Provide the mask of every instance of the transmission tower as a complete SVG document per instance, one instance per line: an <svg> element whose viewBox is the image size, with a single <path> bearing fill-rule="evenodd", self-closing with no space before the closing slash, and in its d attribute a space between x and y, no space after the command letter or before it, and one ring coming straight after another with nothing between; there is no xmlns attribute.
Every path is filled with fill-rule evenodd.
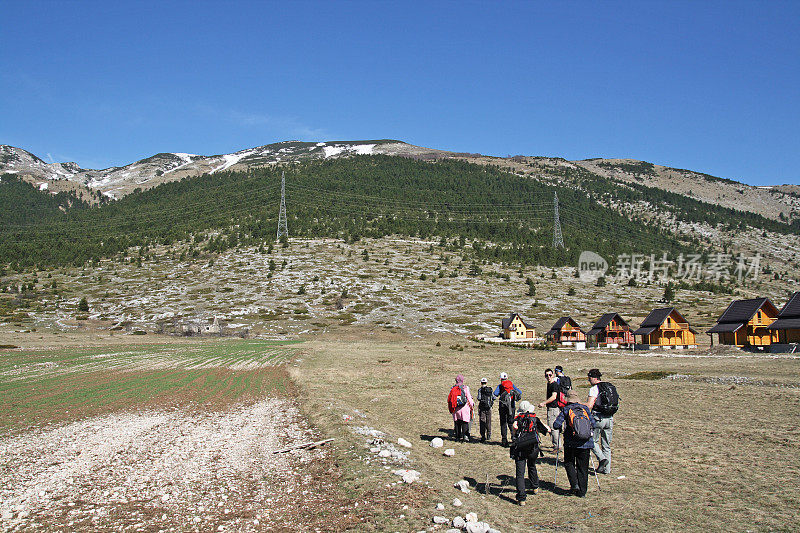
<svg viewBox="0 0 800 533"><path fill-rule="evenodd" d="M285 173L282 172L281 185L281 196L279 216L277 234L276 240L280 240L282 236L285 235L288 240L288 232L286 211L285 200Z"/></svg>
<svg viewBox="0 0 800 533"><path fill-rule="evenodd" d="M563 236L562 235L559 214L558 201L557 192L554 192L554 223L553 246L555 248L564 248Z"/></svg>

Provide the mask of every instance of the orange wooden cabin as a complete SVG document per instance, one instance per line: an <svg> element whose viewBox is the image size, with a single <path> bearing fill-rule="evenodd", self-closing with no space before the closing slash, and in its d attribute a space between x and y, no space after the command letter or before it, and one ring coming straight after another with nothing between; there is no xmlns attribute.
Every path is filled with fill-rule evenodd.
<svg viewBox="0 0 800 533"><path fill-rule="evenodd" d="M610 347L629 346L635 342L635 338L630 327L624 319L617 313L607 313L602 315L590 330L585 334L590 338L594 338L598 346Z"/></svg>
<svg viewBox="0 0 800 533"><path fill-rule="evenodd" d="M632 334L641 336L643 345L659 347L681 347L696 346L696 337L697 331L692 328L684 317L672 307L655 309L648 315L637 330Z"/></svg>
<svg viewBox="0 0 800 533"><path fill-rule="evenodd" d="M738 346L767 346L778 342L778 332L769 328L776 320L779 314L777 309L767 297L733 301L718 319L717 324L707 331L713 341L713 334L717 333L720 344Z"/></svg>
<svg viewBox="0 0 800 533"><path fill-rule="evenodd" d="M572 344L578 342L585 342L587 336L575 320L568 316L559 318L557 321L546 334L547 338L558 344Z"/></svg>
<svg viewBox="0 0 800 533"><path fill-rule="evenodd" d="M779 344L789 344L800 343L800 292L795 292L781 310L776 320L768 326L768 330L777 333L778 337L776 342Z"/></svg>

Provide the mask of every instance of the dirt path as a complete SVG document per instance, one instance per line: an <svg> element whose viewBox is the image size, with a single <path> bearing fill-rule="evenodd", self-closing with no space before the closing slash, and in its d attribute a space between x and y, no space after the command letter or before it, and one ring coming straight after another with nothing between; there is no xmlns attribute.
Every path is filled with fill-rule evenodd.
<svg viewBox="0 0 800 533"><path fill-rule="evenodd" d="M193 413L182 410L153 410L119 413L84 420L48 430L38 430L0 439L0 496L1 526L3 531L73 529L154 531L159 530L248 530L298 528L315 525L313 507L324 503L325 484L314 483L314 469L306 466L327 461L327 450L317 450L278 454L271 453L288 442L315 438L292 401L269 399L220 411Z"/></svg>

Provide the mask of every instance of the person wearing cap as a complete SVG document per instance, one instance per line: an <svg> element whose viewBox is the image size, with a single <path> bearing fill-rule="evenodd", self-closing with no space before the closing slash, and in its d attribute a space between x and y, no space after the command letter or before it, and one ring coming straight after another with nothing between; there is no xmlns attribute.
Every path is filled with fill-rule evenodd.
<svg viewBox="0 0 800 533"><path fill-rule="evenodd" d="M540 454L540 449L538 433L547 434L552 430L534 414L534 407L529 401L521 401L519 405L519 411L514 420L512 427L512 445L510 449L510 457L515 460L516 472L516 499L519 505L525 505L526 496L525 477L526 465L529 480L533 494L537 494L539 482L536 466L536 462Z"/></svg>
<svg viewBox="0 0 800 533"><path fill-rule="evenodd" d="M492 406L495 399L493 393L492 389L488 384L488 378L481 378L481 386L477 393L478 408L480 432L480 441L485 442L491 439L491 430Z"/></svg>
<svg viewBox="0 0 800 533"><path fill-rule="evenodd" d="M458 374L455 379L455 387L458 387L465 394L467 401L464 405L457 409L453 412L454 428L454 434L455 440L467 442L471 440L469 432L469 424L472 418L474 405L474 401L472 397L468 386L464 385L464 375Z"/></svg>
<svg viewBox="0 0 800 533"><path fill-rule="evenodd" d="M554 368L556 380L560 385L562 390L565 391L572 388L571 382L571 378L563 373L563 369L561 365L556 365Z"/></svg>
<svg viewBox="0 0 800 533"><path fill-rule="evenodd" d="M546 399L538 404L539 408L547 408L547 421L550 426L560 413L557 398L560 391L560 387L552 369L548 368L544 373L547 382L546 395ZM560 431L554 429L551 433L552 446L554 451L558 451L560 440Z"/></svg>
<svg viewBox="0 0 800 533"><path fill-rule="evenodd" d="M588 476L590 453L594 446L594 440L592 434L586 439L579 438L567 422L570 410L576 409L582 409L592 429L595 427L594 417L586 406L580 403L580 398L574 390L570 390L565 393L567 404L553 423L553 429L563 429L564 444L563 448L564 466L570 485L570 493L580 497L585 497L588 486Z"/></svg>
<svg viewBox="0 0 800 533"><path fill-rule="evenodd" d="M508 378L507 373L503 372L500 375L500 382L493 392L493 396L499 398L499 405L498 410L500 419L501 439L502 446L508 447L508 434L511 430L514 419L516 407L516 401L520 400L522 396L521 392Z"/></svg>
<svg viewBox="0 0 800 533"><path fill-rule="evenodd" d="M602 389L612 389L616 396L616 388L611 384L602 380L602 375L599 369L593 368L588 371L588 379L591 385L586 405L591 409L595 421L594 444L593 451L599 462L596 471L602 474L610 474L611 444L613 424L613 413L616 409L612 410L602 404L603 400L597 402Z"/></svg>

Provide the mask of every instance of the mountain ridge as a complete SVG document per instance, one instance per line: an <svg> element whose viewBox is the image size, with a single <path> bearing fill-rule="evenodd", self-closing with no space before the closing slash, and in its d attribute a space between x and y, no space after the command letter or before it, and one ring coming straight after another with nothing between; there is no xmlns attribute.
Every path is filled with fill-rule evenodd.
<svg viewBox="0 0 800 533"><path fill-rule="evenodd" d="M138 189L145 190L167 182L225 171L243 171L290 162L378 154L432 161L440 159L458 159L485 165L496 165L510 172L545 182L563 184L571 180L566 170L580 168L596 176L627 186L643 185L669 191L709 203L762 215L772 219L787 222L800 218L800 187L793 185L754 186L700 172L675 168L627 158L594 158L571 161L563 158L519 155L504 157L488 156L476 153L454 152L417 146L393 139L353 141L283 141L240 150L229 154L203 155L175 152L162 152L126 165L99 169L83 169L76 162L48 163L26 149L0 144L0 173L14 174L36 186L54 193L73 191L84 200L94 203L103 198L118 199Z"/></svg>

